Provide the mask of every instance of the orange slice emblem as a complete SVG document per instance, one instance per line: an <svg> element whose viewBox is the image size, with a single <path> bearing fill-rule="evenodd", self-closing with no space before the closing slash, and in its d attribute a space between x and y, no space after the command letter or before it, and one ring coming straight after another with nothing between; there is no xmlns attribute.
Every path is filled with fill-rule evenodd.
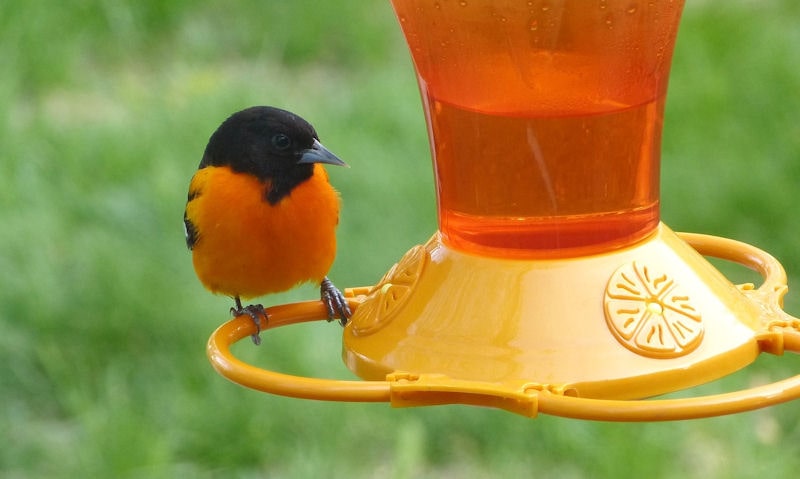
<svg viewBox="0 0 800 479"><path fill-rule="evenodd" d="M384 276L369 292L351 319L354 335L367 335L373 333L387 324L406 301L417 282L429 255L423 245L417 245L406 253Z"/></svg>
<svg viewBox="0 0 800 479"><path fill-rule="evenodd" d="M622 266L613 274L608 283L605 294L605 315L608 327L620 343L635 353L652 358L672 358L686 355L698 347L702 340L704 332L702 317L692 304L690 298L669 275L659 272L645 265L634 262Z"/></svg>

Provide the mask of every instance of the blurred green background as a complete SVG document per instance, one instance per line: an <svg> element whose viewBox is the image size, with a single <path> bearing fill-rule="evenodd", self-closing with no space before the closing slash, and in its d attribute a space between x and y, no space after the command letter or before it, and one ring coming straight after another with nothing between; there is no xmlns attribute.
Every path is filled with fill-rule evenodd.
<svg viewBox="0 0 800 479"><path fill-rule="evenodd" d="M460 406L394 410L384 404L360 405L295 400L256 393L228 382L213 371L204 356L207 336L228 317L229 299L210 295L196 281L184 243L181 219L188 184L210 133L227 114L253 104L274 104L296 111L316 125L324 143L351 164L351 169L328 169L343 198L339 254L331 276L339 286L371 285L412 245L425 241L435 229L434 195L426 133L413 71L388 1L120 1L41 2L4 0L0 10L0 280L0 477L163 477L521 477L535 474L552 478L627 477L677 478L788 477L800 470L800 402L730 417L669 423L627 424L588 422L543 416L530 420L500 411ZM675 56L664 132L662 188L663 220L674 229L731 237L757 245L781 259L790 274L790 285L800 285L798 186L800 179L800 6L795 0L688 0ZM339 357L341 330L334 325L310 324L268 333L261 348L242 344L239 353L250 360L296 374L350 378ZM789 355L763 358L743 372L689 394L726 391L800 373L800 360ZM306 287L267 299L269 304L317 297L314 287ZM786 309L797 314L800 297L790 289ZM731 276L757 282L751 274L730 267Z"/></svg>

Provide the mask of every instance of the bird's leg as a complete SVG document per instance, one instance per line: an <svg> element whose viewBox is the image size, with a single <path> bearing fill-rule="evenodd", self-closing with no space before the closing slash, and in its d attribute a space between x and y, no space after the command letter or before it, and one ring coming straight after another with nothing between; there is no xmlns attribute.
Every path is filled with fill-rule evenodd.
<svg viewBox="0 0 800 479"><path fill-rule="evenodd" d="M350 309L344 296L333 284L326 276L322 281L320 286L321 300L326 305L328 313L328 322L332 321L338 317L341 325L345 326L352 314Z"/></svg>
<svg viewBox="0 0 800 479"><path fill-rule="evenodd" d="M264 308L261 304L254 304L243 307L240 300L239 296L234 297L236 307L230 310L231 314L235 317L246 314L252 319L256 326L257 332L250 337L255 345L260 345L261 341L260 334L261 330L260 321L260 317L264 317L265 323L270 319Z"/></svg>

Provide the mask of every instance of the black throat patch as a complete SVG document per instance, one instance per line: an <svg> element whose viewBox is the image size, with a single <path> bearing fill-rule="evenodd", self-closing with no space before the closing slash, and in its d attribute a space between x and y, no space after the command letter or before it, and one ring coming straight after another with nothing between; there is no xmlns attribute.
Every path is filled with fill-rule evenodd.
<svg viewBox="0 0 800 479"><path fill-rule="evenodd" d="M292 169L270 177L268 179L270 186L265 193L265 198L270 205L274 205L280 202L284 198L290 195L291 191L299 185L313 176L313 164L301 164L295 165Z"/></svg>

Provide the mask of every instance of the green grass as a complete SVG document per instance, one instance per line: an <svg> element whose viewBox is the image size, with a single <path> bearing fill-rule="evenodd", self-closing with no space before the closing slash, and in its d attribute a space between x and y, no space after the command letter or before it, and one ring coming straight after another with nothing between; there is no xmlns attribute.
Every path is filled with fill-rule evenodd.
<svg viewBox="0 0 800 479"><path fill-rule="evenodd" d="M0 148L0 458L2 477L475 477L644 477L669 478L788 477L800 468L800 405L789 404L737 416L662 424L608 424L542 416L533 421L499 411L459 406L395 410L384 404L363 405L301 401L261 394L236 386L214 373L205 357L205 340L227 316L228 300L207 294L194 277L180 222L188 183L210 133L228 113L253 104L276 104L295 110L313 122L327 145L350 163L351 169L331 169L332 180L344 197L338 258L331 275L340 286L371 285L412 245L424 241L435 230L434 192L424 123L412 68L388 2L337 1L237 2L38 2L7 0L0 7ZM782 260L790 274L790 286L800 284L800 222L796 218L800 174L800 61L799 4L793 0L762 2L689 0L674 60L665 128L662 185L663 219L674 229L733 237L762 247ZM267 353L271 367L320 376L352 377L339 360L340 332L335 326L315 324L271 332L260 350L241 344L241 355L255 359ZM799 373L800 360L791 356L763 359L740 375L699 389L705 394ZM277 303L315 297L314 288L307 287L268 299ZM798 313L800 299L790 291L786 307Z"/></svg>

